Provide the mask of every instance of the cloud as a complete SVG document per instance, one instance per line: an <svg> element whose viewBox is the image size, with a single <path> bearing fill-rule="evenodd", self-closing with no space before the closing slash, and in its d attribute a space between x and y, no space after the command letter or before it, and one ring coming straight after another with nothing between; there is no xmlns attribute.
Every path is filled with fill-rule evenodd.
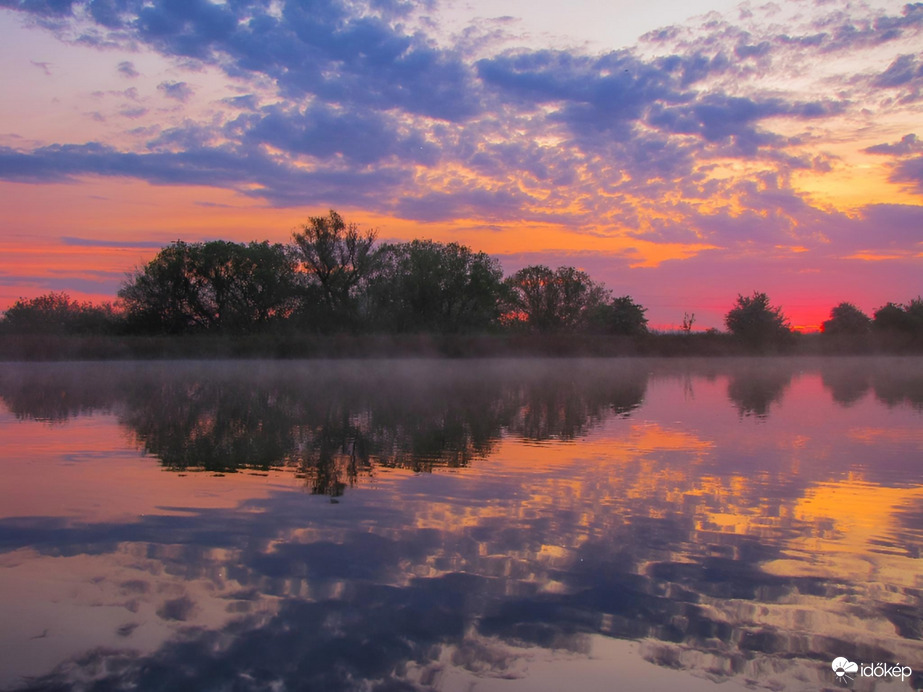
<svg viewBox="0 0 923 692"><path fill-rule="evenodd" d="M52 73L50 68L52 64L49 62L42 62L33 60L29 60L32 65L41 69L46 76L51 76Z"/></svg>
<svg viewBox="0 0 923 692"><path fill-rule="evenodd" d="M82 247L119 248L161 248L164 242L155 241L107 240L66 236L62 236L60 240L64 245Z"/></svg>
<svg viewBox="0 0 923 692"><path fill-rule="evenodd" d="M246 94L239 96L222 99L222 103L235 108L239 108L245 110L257 110L259 101L256 94Z"/></svg>
<svg viewBox="0 0 923 692"><path fill-rule="evenodd" d="M889 180L898 183L909 183L911 188L923 193L923 142L912 132L904 136L898 143L885 143L868 147L863 151L873 154L889 155L900 159L891 165L890 170Z"/></svg>
<svg viewBox="0 0 923 692"><path fill-rule="evenodd" d="M923 235L919 232L923 225L923 206L900 204L876 204L867 206L862 209L860 225L867 234L869 239L873 238L879 242L870 244L874 247L880 247L889 245L910 246L923 244ZM923 164L923 156L914 160L919 164ZM923 167L919 167L919 172L923 172ZM918 181L923 183L923 177Z"/></svg>
<svg viewBox="0 0 923 692"><path fill-rule="evenodd" d="M521 217L527 215L526 208L530 201L526 195L518 191L506 189L495 190L483 189L463 189L453 192L431 192L415 197L403 197L396 203L395 212L401 217L430 222L472 217L487 218L500 218Z"/></svg>
<svg viewBox="0 0 923 692"><path fill-rule="evenodd" d="M434 48L425 39L405 33L386 18L394 16L395 3L376 3L372 14L331 0L305 5L295 2L283 2L281 18L267 12L264 3L244 2L220 6L198 0L186 3L152 3L139 10L134 26L140 39L167 54L214 62L233 74L259 73L274 79L282 93L292 98L313 93L327 100L388 110L394 108L451 121L470 116L478 110L477 88L465 63L450 51Z"/></svg>
<svg viewBox="0 0 923 692"><path fill-rule="evenodd" d="M186 82L165 82L160 83L157 88L168 98L184 103L193 95L194 91Z"/></svg>
<svg viewBox="0 0 923 692"><path fill-rule="evenodd" d="M392 116L372 111L348 111L319 104L303 109L274 106L265 108L257 115L244 115L229 124L226 131L238 135L246 146L266 144L293 154L302 154L324 159L339 155L358 164L370 164L392 156L404 161L432 165L438 160L438 149L417 133L401 134L399 122Z"/></svg>
<svg viewBox="0 0 923 692"><path fill-rule="evenodd" d="M81 176L93 175L138 178L157 185L196 185L226 187L250 197L266 199L279 206L298 206L317 203L341 205L356 203L377 207L393 195L398 186L408 182L408 173L398 168L385 168L371 172L326 168L310 171L290 167L259 151L241 151L228 147L205 147L177 152L153 152L145 153L123 152L98 142L84 145L51 145L27 153L0 146L0 179L17 182L70 182Z"/></svg>
<svg viewBox="0 0 923 692"><path fill-rule="evenodd" d="M577 233L626 234L651 242L709 244L720 246L798 244L819 252L846 217L815 207L790 182L795 170L821 175L834 157L824 150L823 133L840 115L860 116L860 109L875 100L880 115L895 112L913 95L920 68L918 56L900 53L923 28L923 13L915 4L897 12L825 5L780 7L769 22L766 8L752 8L732 21L716 15L646 35L643 48L589 54L579 50L510 50L492 55L479 27L453 45L427 35L429 23L409 21L416 10L400 0L235 1L101 0L6 2L4 6L38 17L55 32L70 21L72 41L91 21L101 43L152 49L178 61L224 71L243 95L216 101L206 118L186 109L155 132L135 128L137 148L128 151L93 142L0 149L0 177L23 182L70 181L89 175L135 177L156 184L218 185L275 205L342 204L429 222L462 215L488 223L528 219L555 220ZM893 59L876 74L857 74L853 61L816 88L810 70L872 48ZM920 189L920 162L911 158L892 164L890 178ZM178 77L157 87L166 98L189 104L194 91ZM906 140L869 147L866 152L911 157L918 143ZM128 118L153 118L140 104L121 109ZM128 59L117 68L126 78L138 74Z"/></svg>
<svg viewBox="0 0 923 692"><path fill-rule="evenodd" d="M114 296L116 292L124 280L124 272L112 272L79 270L74 272L61 271L51 275L26 275L1 273L4 283L13 286L36 288L41 291L54 292L80 293L93 295L106 294ZM157 246L162 248L162 243Z"/></svg>
<svg viewBox="0 0 923 692"><path fill-rule="evenodd" d="M920 74L920 69L917 64L915 55L902 55L895 59L892 63L885 71L874 78L872 84L877 87L888 88L901 86L911 81Z"/></svg>
<svg viewBox="0 0 923 692"><path fill-rule="evenodd" d="M918 152L923 151L923 141L919 140L916 134L912 133L903 137L900 142L891 144L885 143L868 147L863 151L874 154L883 154L897 156L903 156Z"/></svg>
<svg viewBox="0 0 923 692"><path fill-rule="evenodd" d="M210 58L214 49L232 36L237 25L237 17L232 6L217 5L205 0L187 0L183 2L156 2L144 5L137 11L133 24L140 38L165 52L179 56L204 59ZM244 10L251 3L243 3Z"/></svg>
<svg viewBox="0 0 923 692"><path fill-rule="evenodd" d="M780 147L789 143L786 138L769 131L758 129L754 124L769 118L785 116L801 120L826 117L840 113L845 109L845 104L828 101L789 102L779 98L759 99L718 94L708 94L692 103L665 108L658 105L654 107L648 120L650 124L674 134L696 134L711 142L731 141L742 154L752 155L761 147Z"/></svg>
<svg viewBox="0 0 923 692"><path fill-rule="evenodd" d="M647 63L624 51L611 53L595 58L577 55L567 52L547 50L513 53L479 61L475 65L481 79L496 90L498 97L531 108L554 103L563 105L553 119L566 123L573 132L580 133L590 128L597 132L611 132L620 140L630 135L630 123L640 119L649 105L655 102L671 103L686 100L688 96L678 91L676 80L669 70L660 69L659 65Z"/></svg>
<svg viewBox="0 0 923 692"><path fill-rule="evenodd" d="M75 0L0 0L0 6L24 11L41 16L54 17L69 15L72 11Z"/></svg>
<svg viewBox="0 0 923 692"><path fill-rule="evenodd" d="M902 161L895 166L890 177L891 181L909 183L918 192L923 193L923 156L918 156L913 158Z"/></svg>
<svg viewBox="0 0 923 692"><path fill-rule="evenodd" d="M119 109L119 114L130 119L137 119L142 117L150 111L142 106L127 106Z"/></svg>
<svg viewBox="0 0 923 692"><path fill-rule="evenodd" d="M141 75L135 68L134 65L131 61L122 61L118 64L117 71L123 76L129 78L135 78Z"/></svg>

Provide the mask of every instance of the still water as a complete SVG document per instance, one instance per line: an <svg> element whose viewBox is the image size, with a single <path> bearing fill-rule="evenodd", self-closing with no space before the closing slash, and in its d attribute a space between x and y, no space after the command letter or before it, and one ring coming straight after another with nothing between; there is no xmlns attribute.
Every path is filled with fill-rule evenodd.
<svg viewBox="0 0 923 692"><path fill-rule="evenodd" d="M906 359L646 361L631 360L215 362L0 364L0 689L584 691L906 689L923 688L923 360ZM906 678L834 672L830 663L839 656L860 664L884 663L914 671Z"/></svg>

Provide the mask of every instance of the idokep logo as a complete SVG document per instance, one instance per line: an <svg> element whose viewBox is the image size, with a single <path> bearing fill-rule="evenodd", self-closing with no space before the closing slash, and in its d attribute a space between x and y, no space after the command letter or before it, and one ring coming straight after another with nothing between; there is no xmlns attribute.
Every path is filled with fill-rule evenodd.
<svg viewBox="0 0 923 692"><path fill-rule="evenodd" d="M837 679L841 684L846 685L857 676L875 678L899 678L902 682L912 675L912 669L908 666L902 666L898 664L879 663L869 664L859 664L850 661L844 657L836 657L831 665Z"/></svg>
<svg viewBox="0 0 923 692"><path fill-rule="evenodd" d="M858 664L843 657L836 657L832 663L832 668L837 677L837 681L845 685L853 679L854 674L858 672L859 668Z"/></svg>

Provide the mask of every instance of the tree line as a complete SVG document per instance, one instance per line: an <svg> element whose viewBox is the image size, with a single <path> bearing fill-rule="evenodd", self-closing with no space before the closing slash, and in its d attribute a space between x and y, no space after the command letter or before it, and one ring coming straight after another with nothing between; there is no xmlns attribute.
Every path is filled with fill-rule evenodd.
<svg viewBox="0 0 923 692"><path fill-rule="evenodd" d="M291 333L406 333L475 334L531 332L546 334L576 333L636 336L648 334L647 310L627 295L618 297L583 271L573 267L528 266L505 278L498 260L461 244L421 240L399 243L378 243L376 231L361 229L332 210L325 216L310 217L293 235L291 243L209 241L190 243L179 240L164 247L150 262L129 274L119 292L117 305L75 302L61 292L17 301L6 311L0 326L4 333L141 334L149 335ZM882 333L903 334L917 340L923 337L923 301L919 297L905 304L888 303L870 317L848 302L834 307L822 327L823 334L840 338ZM764 292L739 296L724 318L729 333L748 346L783 347L794 338L789 320ZM681 330L690 335L695 316L686 312Z"/></svg>
<svg viewBox="0 0 923 692"><path fill-rule="evenodd" d="M149 263L130 274L119 291L119 307L75 302L63 294L50 294L33 299L20 299L6 313L3 326L11 333L42 332L157 334L245 334L281 330L315 333L486 333L516 329L546 332L577 330L616 334L639 334L647 331L646 311L628 296L617 297L583 271L570 267L529 266L505 278L498 260L461 244L419 240L401 243L378 243L376 233L346 222L336 211L310 219L293 234L293 243L207 241L194 243L178 240L163 248Z"/></svg>

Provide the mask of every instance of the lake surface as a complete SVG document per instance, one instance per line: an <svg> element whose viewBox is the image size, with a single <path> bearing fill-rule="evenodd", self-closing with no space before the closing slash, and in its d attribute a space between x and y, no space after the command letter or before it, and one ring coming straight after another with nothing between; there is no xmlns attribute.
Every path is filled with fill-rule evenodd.
<svg viewBox="0 0 923 692"><path fill-rule="evenodd" d="M587 360L223 362L0 364L0 689L442 691L835 689L900 690L923 688L923 369L921 359L843 360ZM913 668L909 677L836 675L830 663L836 658Z"/></svg>

